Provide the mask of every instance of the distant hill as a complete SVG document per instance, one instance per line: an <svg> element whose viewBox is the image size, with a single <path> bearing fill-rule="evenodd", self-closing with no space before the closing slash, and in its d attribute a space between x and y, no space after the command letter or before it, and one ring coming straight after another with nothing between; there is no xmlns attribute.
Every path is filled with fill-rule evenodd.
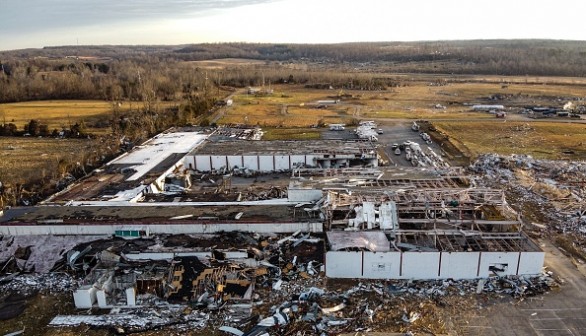
<svg viewBox="0 0 586 336"><path fill-rule="evenodd" d="M72 56L91 57L122 60L149 57L186 61L193 61L224 58L245 58L259 60L287 62L318 62L340 64L379 66L378 70L383 71L388 67L395 72L416 72L478 74L582 76L586 75L586 41L540 40L469 40L461 41L393 42L325 44L279 44L233 43L201 44L169 46L67 46L17 50L0 52L0 61L40 57L57 58Z"/></svg>

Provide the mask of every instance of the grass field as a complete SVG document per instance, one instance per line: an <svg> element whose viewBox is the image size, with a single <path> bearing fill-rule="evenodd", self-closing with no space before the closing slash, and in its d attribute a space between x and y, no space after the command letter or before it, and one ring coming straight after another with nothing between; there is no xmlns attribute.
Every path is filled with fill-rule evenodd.
<svg viewBox="0 0 586 336"><path fill-rule="evenodd" d="M348 123L353 119L427 119L431 120L444 119L493 119L494 115L472 111L471 104L501 104L507 108L520 109L528 105L535 105L560 107L568 101L576 102L586 95L586 86L573 84L572 80L537 85L527 79L525 84L522 77L514 78L502 77L486 78L486 83L479 78L471 78L471 82L444 83L436 86L436 82L440 77L417 76L413 78L405 78L402 86L381 91L331 90L307 89L300 85L276 85L272 94L264 96L244 94L236 94L233 99L234 105L228 108L219 123L243 123L262 126L305 127L316 124L321 118L327 123ZM339 99L341 103L329 106L325 109L318 109L316 102L320 100L331 100Z"/></svg>
<svg viewBox="0 0 586 336"><path fill-rule="evenodd" d="M0 107L0 117L7 122L12 122L20 129L32 119L40 119L41 123L48 124L49 129L61 129L77 122L83 121L87 123L95 119L112 113L112 103L105 101L68 101L59 100L55 101L41 101L1 104ZM127 111L130 105L126 102L121 108L122 111Z"/></svg>
<svg viewBox="0 0 586 336"><path fill-rule="evenodd" d="M343 105L335 105L324 109L317 108L316 101L332 99L330 95L335 93L329 90L310 90L297 86L278 86L272 94L263 96L245 94L236 94L233 99L234 105L228 109L224 116L219 120L219 124L241 123L266 127L307 127L318 124L321 119L326 123L342 123L349 122L352 117L349 113L350 107Z"/></svg>
<svg viewBox="0 0 586 336"><path fill-rule="evenodd" d="M101 131L90 126L98 119L108 119L112 113L112 102L95 100L55 100L53 101L38 101L0 104L0 123L12 123L16 124L19 130L23 130L24 125L32 119L38 119L44 124L48 125L50 130L56 129L67 128L72 124L83 121L88 125L88 131ZM121 112L129 111L131 107L129 103L125 102L119 108ZM140 103L132 103L132 109L134 110L140 107ZM163 107L173 105L176 103L166 102L161 104Z"/></svg>
<svg viewBox="0 0 586 336"><path fill-rule="evenodd" d="M435 127L449 136L454 144L459 147L464 153L468 153L473 156L484 153L515 154L527 154L537 158L560 159L575 159L582 160L586 159L586 125L582 124L547 122L536 122L532 123L496 121L472 121L434 122Z"/></svg>
<svg viewBox="0 0 586 336"><path fill-rule="evenodd" d="M321 135L320 131L312 128L268 128L263 130L265 133L262 140L313 140L320 139Z"/></svg>
<svg viewBox="0 0 586 336"><path fill-rule="evenodd" d="M12 185L15 183L27 183L52 177L59 173L59 162L63 160L74 163L82 160L82 156L86 153L93 151L93 141L85 139L68 139L0 137L0 181Z"/></svg>
<svg viewBox="0 0 586 336"><path fill-rule="evenodd" d="M183 63L190 66L202 68L211 69L222 69L227 67L244 66L259 65L263 65L267 63L266 61L250 59L232 58L224 58L220 59L197 61L187 61Z"/></svg>

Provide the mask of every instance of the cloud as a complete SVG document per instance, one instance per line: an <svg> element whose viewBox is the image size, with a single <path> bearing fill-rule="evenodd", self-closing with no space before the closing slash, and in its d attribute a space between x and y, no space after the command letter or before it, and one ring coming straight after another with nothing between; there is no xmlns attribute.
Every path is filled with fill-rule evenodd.
<svg viewBox="0 0 586 336"><path fill-rule="evenodd" d="M162 18L179 18L191 16L211 10L218 9L226 9L253 4L266 3L273 0L87 0L83 1L77 0L4 0L0 14L0 32L37 32L48 29L74 27L102 24L106 26L111 23L118 23L132 21L156 20Z"/></svg>

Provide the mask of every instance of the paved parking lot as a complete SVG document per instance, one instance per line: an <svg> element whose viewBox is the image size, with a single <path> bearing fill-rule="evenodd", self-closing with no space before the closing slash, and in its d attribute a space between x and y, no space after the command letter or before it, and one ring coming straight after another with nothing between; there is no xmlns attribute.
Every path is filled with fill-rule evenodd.
<svg viewBox="0 0 586 336"><path fill-rule="evenodd" d="M560 289L556 289L544 295L526 299L522 302L510 303L502 303L484 310L478 310L471 316L459 322L463 331L461 335L488 336L586 336L586 269L584 265L576 266L556 248L549 242L543 241L541 246L546 252L546 266L558 277L562 279L564 283Z"/></svg>
<svg viewBox="0 0 586 336"><path fill-rule="evenodd" d="M383 145L392 165L401 166L412 166L410 162L406 160L404 151L402 151L400 155L396 155L391 147L394 143L399 145L407 141L410 141L418 143L422 149L429 147L433 149L437 154L441 153L439 145L435 143L428 145L421 137L418 131L413 131L411 128L411 123L398 123L391 126L382 125L378 127L383 130L383 134L378 135L379 143Z"/></svg>
<svg viewBox="0 0 586 336"><path fill-rule="evenodd" d="M418 132L411 129L411 122L399 122L393 125L380 125L376 127L383 131L383 134L378 134L378 144L383 146L385 152L391 161L390 165L401 167L412 167L411 162L406 159L404 151L402 151L400 155L396 155L391 147L394 144L400 145L407 141L417 142L423 150L423 148L431 147L439 155L441 152L439 145L435 143L428 145L421 137ZM329 130L322 132L322 139L358 139L354 133L355 127L346 127L346 129L342 131L331 131Z"/></svg>

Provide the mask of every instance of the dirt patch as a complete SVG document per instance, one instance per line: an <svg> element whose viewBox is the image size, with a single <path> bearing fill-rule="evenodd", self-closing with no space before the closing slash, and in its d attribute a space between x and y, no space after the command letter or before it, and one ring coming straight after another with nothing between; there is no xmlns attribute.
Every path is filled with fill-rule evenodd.
<svg viewBox="0 0 586 336"><path fill-rule="evenodd" d="M60 314L70 314L75 312L71 293L67 293L55 295L38 294L24 298L16 294L9 295L9 298L15 298L20 300L14 302L19 302L19 305L12 305L15 309L21 307L20 304L27 307L19 314L15 313L13 317L0 323L0 335L25 329L25 335L63 335L60 330L49 328L46 326L54 316Z"/></svg>
<svg viewBox="0 0 586 336"><path fill-rule="evenodd" d="M441 131L434 126L432 122L426 121L417 122L419 123L421 132L425 132L429 134L433 141L439 144L442 151L449 159L452 165L457 166L466 166L470 164L471 154L467 148L458 140Z"/></svg>

